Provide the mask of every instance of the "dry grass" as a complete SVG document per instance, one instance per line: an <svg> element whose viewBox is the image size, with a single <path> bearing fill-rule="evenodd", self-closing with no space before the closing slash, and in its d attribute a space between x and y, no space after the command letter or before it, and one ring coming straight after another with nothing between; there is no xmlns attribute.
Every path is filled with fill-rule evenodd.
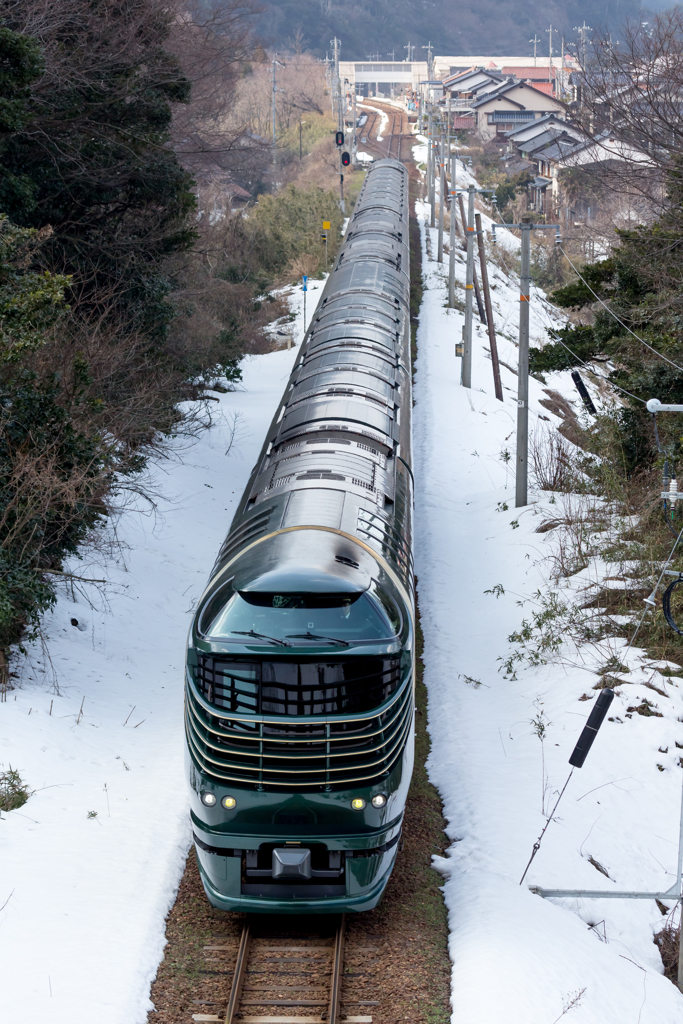
<svg viewBox="0 0 683 1024"><path fill-rule="evenodd" d="M668 915L665 925L654 937L654 941L659 949L666 977L673 982L677 983L680 934L680 925L675 927L673 921L673 910Z"/></svg>

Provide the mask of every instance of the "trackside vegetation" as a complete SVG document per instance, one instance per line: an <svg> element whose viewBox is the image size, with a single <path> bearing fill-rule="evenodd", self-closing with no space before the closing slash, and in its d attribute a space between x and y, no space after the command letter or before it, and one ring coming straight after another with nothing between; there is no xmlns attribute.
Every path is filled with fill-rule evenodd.
<svg viewBox="0 0 683 1024"><path fill-rule="evenodd" d="M114 510L122 485L186 423L183 403L201 398L207 384L240 379L240 358L269 344L261 327L283 312L271 290L300 276L324 270L321 219L331 220L335 248L342 219L334 195L315 184L288 184L278 194L252 195L244 208L222 207L219 215L202 200L208 167L218 166L222 190L229 174L226 153L255 181L266 180L272 152L243 124L208 150L206 125L212 123L211 104L266 56L251 36L250 5L231 12L230 34L201 21L203 5L184 7L182 20L173 4L152 0L68 0L52 6L33 0L18 5L0 0L0 688L8 686L7 652L38 630L41 613L52 605L63 563Z"/></svg>

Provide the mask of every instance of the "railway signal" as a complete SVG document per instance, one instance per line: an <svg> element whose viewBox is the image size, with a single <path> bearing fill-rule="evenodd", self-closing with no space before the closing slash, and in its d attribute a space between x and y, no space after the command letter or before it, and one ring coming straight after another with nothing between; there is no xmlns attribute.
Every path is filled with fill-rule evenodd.
<svg viewBox="0 0 683 1024"><path fill-rule="evenodd" d="M351 161L350 155L347 151L343 151L341 155L341 159L342 165L346 167L350 165Z"/></svg>
<svg viewBox="0 0 683 1024"><path fill-rule="evenodd" d="M343 131L339 130L335 134L335 142L338 147L344 146L344 135Z"/></svg>

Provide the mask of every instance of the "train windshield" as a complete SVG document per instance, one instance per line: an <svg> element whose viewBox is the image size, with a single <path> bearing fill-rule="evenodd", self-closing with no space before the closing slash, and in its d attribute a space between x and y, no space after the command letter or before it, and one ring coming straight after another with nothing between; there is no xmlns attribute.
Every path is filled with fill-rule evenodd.
<svg viewBox="0 0 683 1024"><path fill-rule="evenodd" d="M217 599L210 601L202 618L201 631L205 636L227 640L254 642L282 646L306 646L325 643L342 646L358 641L389 640L400 632L400 616L390 599L377 588L376 594L310 594L237 592L223 590L219 608Z"/></svg>

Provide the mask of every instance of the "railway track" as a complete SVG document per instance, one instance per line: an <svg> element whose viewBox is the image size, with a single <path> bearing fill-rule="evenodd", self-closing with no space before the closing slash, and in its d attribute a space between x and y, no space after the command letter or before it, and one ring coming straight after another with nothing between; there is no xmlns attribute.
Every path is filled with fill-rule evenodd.
<svg viewBox="0 0 683 1024"><path fill-rule="evenodd" d="M315 932L297 932L297 919L269 917L247 919L237 945L206 945L203 950L208 963L227 966L232 961L232 978L225 1011L221 1013L196 1013L192 1015L193 1022L219 1022L223 1024L310 1024L318 1020L332 1024L373 1024L372 1008L379 1005L379 1001L360 991L361 979L372 979L380 946L347 948L345 915L330 919L317 919Z"/></svg>
<svg viewBox="0 0 683 1024"><path fill-rule="evenodd" d="M382 112L387 114L392 118L391 133L385 133L381 142L377 141L377 137L381 123L381 115L365 106L364 110L368 115L368 120L360 131L361 139L359 146L377 156L383 158L388 157L401 160L402 129L403 117L402 112L381 107ZM362 138L367 138L366 142L362 143Z"/></svg>
<svg viewBox="0 0 683 1024"><path fill-rule="evenodd" d="M402 130L402 115L399 113L392 113L392 128L388 143L388 149L387 156L400 161Z"/></svg>

